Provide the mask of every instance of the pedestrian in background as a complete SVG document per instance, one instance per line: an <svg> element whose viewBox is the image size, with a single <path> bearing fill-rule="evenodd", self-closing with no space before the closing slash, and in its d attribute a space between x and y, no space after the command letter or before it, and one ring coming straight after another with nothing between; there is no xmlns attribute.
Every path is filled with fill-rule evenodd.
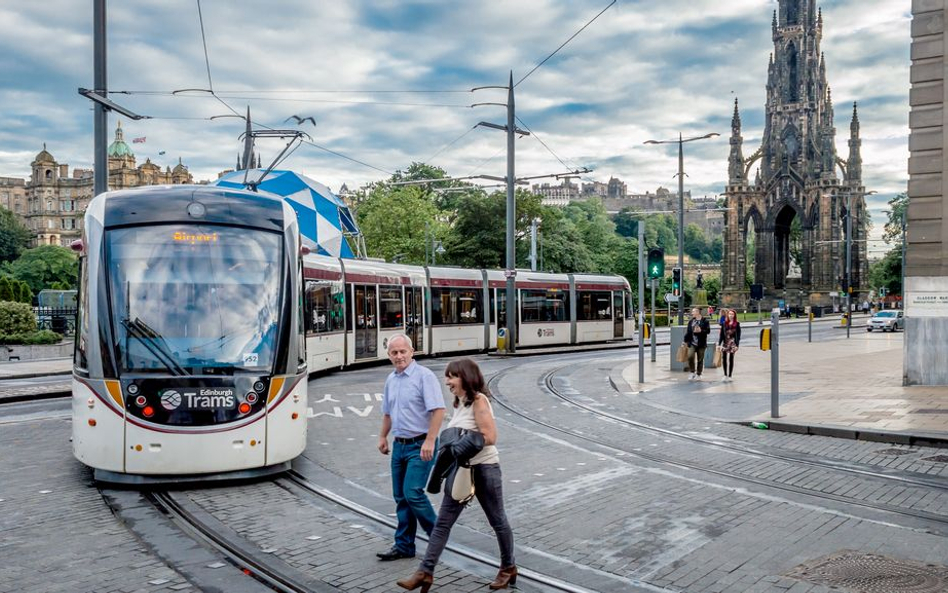
<svg viewBox="0 0 948 593"><path fill-rule="evenodd" d="M496 446L497 432L488 390L483 375L475 362L467 358L450 362L445 371L446 382L454 398L454 412L448 426L479 432L483 435L484 447L467 462L471 467L475 496L494 531L500 548L500 569L495 580L488 585L491 590L504 589L516 583L517 571L514 555L513 534L505 513L502 489L502 479L498 452ZM446 487L435 526L430 536L426 554L417 571L410 577L396 582L402 588L413 590L420 587L422 593L426 593L433 583L433 572L446 545L452 528L467 503L454 500L450 487Z"/></svg>
<svg viewBox="0 0 948 593"><path fill-rule="evenodd" d="M392 491L396 505L397 525L394 546L388 551L376 554L380 560L387 561L415 557L415 535L419 524L426 533L431 534L436 517L434 510L424 490L428 476L434 461L437 438L444 416L444 397L436 375L413 360L413 347L410 337L397 333L388 340L388 356L395 369L387 378L384 386L382 407L383 419L378 441L378 449L383 454L389 454L388 433L392 433L394 442L391 452Z"/></svg>
<svg viewBox="0 0 948 593"><path fill-rule="evenodd" d="M736 311L732 309L725 312L725 321L721 328L718 341L718 346L722 352L722 362L724 374L723 382L731 382L734 368L734 356L738 349L741 336L741 326L737 318Z"/></svg>
<svg viewBox="0 0 948 593"><path fill-rule="evenodd" d="M690 373L689 381L700 381L704 364L704 357L707 346L708 335L710 332L710 324L708 320L702 316L700 308L696 307L692 309L692 318L688 323L686 332L684 338L684 342L689 348L688 354L689 354L688 364Z"/></svg>

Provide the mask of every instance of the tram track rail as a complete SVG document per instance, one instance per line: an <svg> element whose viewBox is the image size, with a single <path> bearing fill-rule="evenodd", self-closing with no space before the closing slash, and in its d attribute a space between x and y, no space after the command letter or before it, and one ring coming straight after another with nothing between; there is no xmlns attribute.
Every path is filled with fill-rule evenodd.
<svg viewBox="0 0 948 593"><path fill-rule="evenodd" d="M542 378L543 385L555 397L577 408L585 410L597 416L609 419L632 428L661 436L668 436L697 443L714 449L745 454L757 457L763 457L790 463L849 473L860 476L889 480L903 484L938 489L948 492L948 481L907 476L861 468L848 463L814 459L804 454L783 454L752 447L745 444L739 445L727 443L648 424L601 410L570 397L557 388L553 383L556 370L544 374ZM610 378L610 383L615 391L619 391Z"/></svg>
<svg viewBox="0 0 948 593"><path fill-rule="evenodd" d="M339 590L321 582L317 583L312 579L287 566L280 560L262 555L244 540L224 533L196 512L181 499L185 494L157 490L146 492L144 496L161 512L170 518L178 528L190 537L217 553L238 569L272 590L282 593L311 593L315 591L322 593Z"/></svg>
<svg viewBox="0 0 948 593"><path fill-rule="evenodd" d="M395 520L319 485L298 471L292 469L282 478L277 479L277 483L287 489L300 489L319 499L344 508L362 518L384 527L394 529L397 525ZM554 576L531 569L522 562L518 562L518 583L530 584L547 591L557 591L565 593L596 593L597 590L569 582ZM681 593L676 589L664 588L636 579L594 569L588 569L602 579L608 579L623 590L662 593ZM492 569L499 569L499 563L493 555L489 555L469 547L456 544L449 541L445 549L468 560ZM427 542L427 536L419 532L415 537ZM548 560L556 558L547 555Z"/></svg>
<svg viewBox="0 0 948 593"><path fill-rule="evenodd" d="M657 464L709 474L719 477L775 490L870 510L898 517L908 517L922 522L921 526L899 526L940 535L948 535L948 516L878 502L874 502L820 491L716 467L706 464L675 458L670 455L651 452L603 438L537 418L530 413L512 404L499 387L501 381L512 369L503 369L494 374L487 382L496 403L517 417L550 431L571 437L623 455L615 460L628 464L631 458L636 458ZM598 410L593 406L588 406L562 395L551 380L554 374L573 365L565 365L541 375L540 383L555 397L592 415L646 433L678 438L727 450L727 446L659 427L655 427L627 419L623 423L621 417ZM848 468L834 464L810 460L806 465L826 471L843 472L862 478L880 480L890 480L901 477L855 468ZM902 477L898 482L909 486L948 491L948 486L936 482ZM781 459L775 455L770 456L747 449L733 448L728 452L754 458L773 458L788 463L804 463L791 456Z"/></svg>

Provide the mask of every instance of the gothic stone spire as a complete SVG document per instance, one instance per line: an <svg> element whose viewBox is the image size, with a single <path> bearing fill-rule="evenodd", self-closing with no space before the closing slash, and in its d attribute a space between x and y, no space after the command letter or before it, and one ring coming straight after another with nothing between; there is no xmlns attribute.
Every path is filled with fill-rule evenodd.
<svg viewBox="0 0 948 593"><path fill-rule="evenodd" d="M741 135L741 123L737 98L735 98L734 107L734 111L731 124L732 132L730 140L729 171L729 184L735 185L744 183L747 181L744 177L744 160L742 152L742 145L743 139Z"/></svg>

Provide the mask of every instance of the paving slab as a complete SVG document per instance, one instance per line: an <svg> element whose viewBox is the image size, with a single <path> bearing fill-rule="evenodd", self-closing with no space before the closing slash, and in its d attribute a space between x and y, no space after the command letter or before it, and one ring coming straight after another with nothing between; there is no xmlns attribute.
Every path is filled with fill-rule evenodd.
<svg viewBox="0 0 948 593"><path fill-rule="evenodd" d="M682 413L735 422L763 422L773 429L904 444L925 444L948 447L948 386L902 386L904 333L868 333L860 325L852 330L850 338L809 342L785 340L780 344L779 417L771 418L771 353L759 350L755 324L745 325L742 346L736 355L733 382L724 382L721 368L707 369L699 383L688 381L689 374L668 370L667 352L656 363L646 362L646 381L639 385L637 361L623 368L617 387L632 390L656 405Z"/></svg>

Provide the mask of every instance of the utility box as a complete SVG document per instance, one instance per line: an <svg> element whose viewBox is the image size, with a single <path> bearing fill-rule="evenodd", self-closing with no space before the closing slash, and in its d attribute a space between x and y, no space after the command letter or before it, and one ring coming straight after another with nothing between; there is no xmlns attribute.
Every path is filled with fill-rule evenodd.
<svg viewBox="0 0 948 593"><path fill-rule="evenodd" d="M676 357L677 351L679 347L682 343L688 326L672 325L670 328L670 371L687 371L688 369L687 363L679 362Z"/></svg>

